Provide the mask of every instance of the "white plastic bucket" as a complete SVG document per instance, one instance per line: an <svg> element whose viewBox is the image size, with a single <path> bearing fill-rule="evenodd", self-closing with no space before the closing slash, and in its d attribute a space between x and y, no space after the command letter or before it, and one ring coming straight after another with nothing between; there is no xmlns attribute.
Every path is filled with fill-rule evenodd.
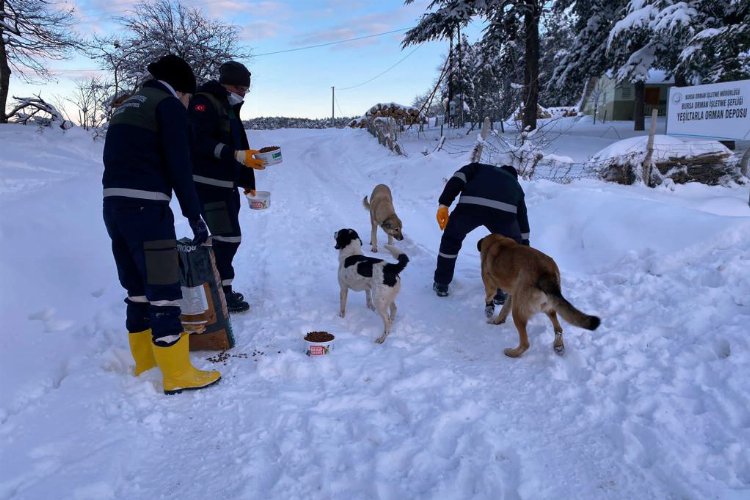
<svg viewBox="0 0 750 500"><path fill-rule="evenodd" d="M282 162L282 155L280 147L276 146L262 147L254 156L257 159L261 159L265 161L266 165L270 165L277 164Z"/></svg>
<svg viewBox="0 0 750 500"><path fill-rule="evenodd" d="M319 331L315 332L308 332L304 339L305 343L305 354L309 356L319 356L328 355L333 349L335 336L327 332Z"/></svg>
<svg viewBox="0 0 750 500"><path fill-rule="evenodd" d="M270 191L256 191L255 197L248 193L246 196L251 210L264 210L270 207Z"/></svg>

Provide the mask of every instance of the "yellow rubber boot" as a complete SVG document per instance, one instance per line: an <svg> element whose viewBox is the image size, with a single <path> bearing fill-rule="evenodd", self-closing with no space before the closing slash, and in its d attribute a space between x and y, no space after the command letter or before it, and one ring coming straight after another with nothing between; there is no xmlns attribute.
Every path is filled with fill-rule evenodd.
<svg viewBox="0 0 750 500"><path fill-rule="evenodd" d="M204 371L196 369L191 363L189 355L189 339L187 334L183 333L180 338L175 344L165 347L153 344L153 350L154 356L163 376L163 386L165 394L176 394L186 390L198 390L209 386L219 381L222 375L217 371Z"/></svg>
<svg viewBox="0 0 750 500"><path fill-rule="evenodd" d="M128 335L131 353L135 361L134 375L138 376L142 373L155 367L156 363L153 352L152 345L152 330L148 329L143 331L131 333Z"/></svg>

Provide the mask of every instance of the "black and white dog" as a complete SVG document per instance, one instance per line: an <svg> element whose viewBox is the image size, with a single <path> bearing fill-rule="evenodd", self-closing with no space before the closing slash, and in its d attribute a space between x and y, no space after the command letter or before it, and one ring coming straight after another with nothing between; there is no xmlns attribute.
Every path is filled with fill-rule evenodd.
<svg viewBox="0 0 750 500"><path fill-rule="evenodd" d="M406 266L409 260L407 256L395 247L390 245L384 246L399 262L390 264L380 259L362 255L361 247L362 243L356 231L352 229L341 229L334 234L335 242L335 248L339 250L339 263L338 278L340 286L340 316L344 318L349 288L355 291L365 291L366 295L367 307L378 312L383 319L384 327L384 333L375 341L382 344L390 332L397 309L395 300L401 286L399 274Z"/></svg>

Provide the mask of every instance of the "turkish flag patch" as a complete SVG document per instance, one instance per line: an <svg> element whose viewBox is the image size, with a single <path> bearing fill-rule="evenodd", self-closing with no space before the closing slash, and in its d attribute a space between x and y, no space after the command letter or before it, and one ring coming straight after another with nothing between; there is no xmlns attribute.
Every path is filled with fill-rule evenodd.
<svg viewBox="0 0 750 500"><path fill-rule="evenodd" d="M194 107L195 110L199 112L203 112L206 110L206 106L203 104L196 104Z"/></svg>

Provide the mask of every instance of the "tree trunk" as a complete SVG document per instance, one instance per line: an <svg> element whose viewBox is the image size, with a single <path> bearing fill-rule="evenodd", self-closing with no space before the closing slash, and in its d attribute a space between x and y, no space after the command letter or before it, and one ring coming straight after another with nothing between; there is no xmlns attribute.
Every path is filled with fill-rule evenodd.
<svg viewBox="0 0 750 500"><path fill-rule="evenodd" d="M524 26L525 32L525 59L524 82L524 90L525 100L523 114L523 129L534 130L537 126L537 113L539 89L539 54L540 50L539 33L539 25L540 11L539 0L525 0Z"/></svg>
<svg viewBox="0 0 750 500"><path fill-rule="evenodd" d="M7 123L6 107L9 89L9 83L11 71L8 62L8 58L6 46L4 40L4 31L0 26L0 123ZM5 0L0 0L0 12L4 12Z"/></svg>
<svg viewBox="0 0 750 500"><path fill-rule="evenodd" d="M454 93L453 84L453 34L451 31L451 34L448 59L449 57L448 68L448 82L447 80L448 88L448 94L447 113L448 121L449 126L453 126L453 120L451 111L451 107L453 102L453 91Z"/></svg>
<svg viewBox="0 0 750 500"><path fill-rule="evenodd" d="M645 84L642 80L638 82L634 83L634 113L633 117L634 123L634 131L645 131L644 103L645 101Z"/></svg>

